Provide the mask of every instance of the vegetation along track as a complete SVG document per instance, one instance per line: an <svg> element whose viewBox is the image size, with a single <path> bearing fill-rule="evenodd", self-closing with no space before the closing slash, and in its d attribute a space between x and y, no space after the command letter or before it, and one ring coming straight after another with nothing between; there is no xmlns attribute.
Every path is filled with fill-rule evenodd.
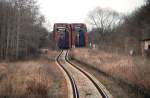
<svg viewBox="0 0 150 98"><path fill-rule="evenodd" d="M69 94L72 94L72 98L112 98L112 96L100 82L99 84L99 81L93 76L84 70L74 64L69 61L68 56L69 51L62 51L58 57L57 56L57 61L60 66L61 66L63 70L67 75L69 78L68 80L70 81L72 90L72 93Z"/></svg>

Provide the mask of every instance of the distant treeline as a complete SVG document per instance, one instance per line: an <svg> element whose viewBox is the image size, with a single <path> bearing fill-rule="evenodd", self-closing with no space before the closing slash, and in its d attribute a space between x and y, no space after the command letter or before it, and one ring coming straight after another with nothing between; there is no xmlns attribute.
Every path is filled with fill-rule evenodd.
<svg viewBox="0 0 150 98"><path fill-rule="evenodd" d="M0 59L18 59L26 57L31 55L35 55L37 52L39 48L43 46L46 40L47 34L48 36L48 31L44 28L43 24L45 20L43 16L39 13L39 9L37 5L35 0L0 0Z"/></svg>
<svg viewBox="0 0 150 98"><path fill-rule="evenodd" d="M98 45L98 48L103 49L110 51L127 52L132 49L133 51L134 49L135 54L140 54L141 52L141 42L146 39L150 39L150 1L148 0L147 0L145 4L139 8L137 9L132 13L128 15L124 15L108 9L105 9L97 8L91 12L90 11L89 18L90 22L94 27L91 32L90 35L90 42L95 43Z"/></svg>

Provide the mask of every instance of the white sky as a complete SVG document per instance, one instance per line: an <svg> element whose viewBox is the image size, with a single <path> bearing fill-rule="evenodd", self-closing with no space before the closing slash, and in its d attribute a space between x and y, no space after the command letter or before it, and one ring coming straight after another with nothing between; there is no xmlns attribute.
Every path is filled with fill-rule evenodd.
<svg viewBox="0 0 150 98"><path fill-rule="evenodd" d="M68 23L75 22L85 22L87 18L87 16L89 12L90 11L97 7L106 8L111 8L119 12L123 13L127 13L131 12L136 8L143 4L144 4L144 0L38 0L38 4L40 5L40 10L44 16L45 16L47 21L53 25L53 23L62 22Z"/></svg>

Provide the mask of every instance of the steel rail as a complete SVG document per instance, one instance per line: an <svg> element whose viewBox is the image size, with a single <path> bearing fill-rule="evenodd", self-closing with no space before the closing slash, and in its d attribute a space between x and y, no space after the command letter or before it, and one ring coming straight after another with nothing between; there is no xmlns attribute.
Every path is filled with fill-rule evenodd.
<svg viewBox="0 0 150 98"><path fill-rule="evenodd" d="M67 51L66 54L65 59L68 63L81 72L92 82L99 92L101 94L102 98L112 98L112 96L110 96L106 93L108 92L106 92L101 88L104 88L95 81L93 76L88 73L88 72L77 66L71 62L69 61L68 56L69 51Z"/></svg>
<svg viewBox="0 0 150 98"><path fill-rule="evenodd" d="M68 76L71 83L73 94L73 98L79 98L79 93L77 87L77 86L74 79L69 73L63 65L60 60L60 58L63 52L63 49L56 59L57 63L61 66L59 67L63 67L62 68ZM66 57L66 54L65 55Z"/></svg>

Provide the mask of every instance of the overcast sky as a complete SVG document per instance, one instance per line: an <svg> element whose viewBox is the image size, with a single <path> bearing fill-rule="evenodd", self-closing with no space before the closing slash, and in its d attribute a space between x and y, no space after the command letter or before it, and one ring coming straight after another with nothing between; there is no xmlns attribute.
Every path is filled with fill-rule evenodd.
<svg viewBox="0 0 150 98"><path fill-rule="evenodd" d="M53 23L62 22L70 22L68 23L75 22L85 22L89 11L90 11L97 7L106 8L110 8L122 13L128 13L132 12L135 8L137 8L143 4L144 2L144 0L38 0L38 4L40 5L40 10L44 16L45 16L47 21L53 25Z"/></svg>

